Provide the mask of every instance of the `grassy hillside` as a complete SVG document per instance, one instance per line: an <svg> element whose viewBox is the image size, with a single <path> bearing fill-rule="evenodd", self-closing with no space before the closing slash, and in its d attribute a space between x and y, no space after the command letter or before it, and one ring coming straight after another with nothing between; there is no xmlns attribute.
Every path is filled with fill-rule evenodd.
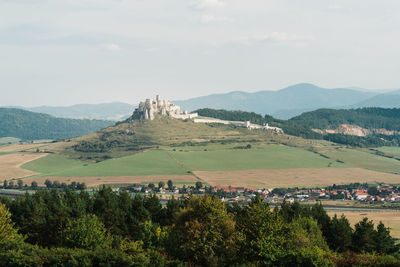
<svg viewBox="0 0 400 267"><path fill-rule="evenodd" d="M126 176L149 175L168 175L173 174L182 175L187 174L186 170L177 164L175 160L168 155L165 151L160 151L154 150L120 158L107 160L99 163L84 163L79 161L61 157L48 156L24 165L23 168L38 172L45 176L70 176L74 177L85 176Z"/></svg>
<svg viewBox="0 0 400 267"><path fill-rule="evenodd" d="M346 165L321 156L315 153L299 148L290 147L282 145L264 145L249 149L242 149L230 147L229 145L214 145L212 150L204 149L200 151L195 146L193 151L190 147L182 149L176 148L165 148L143 152L128 156L107 160L97 163L85 163L81 161L69 159L61 156L50 155L28 163L22 166L23 168L40 173L45 176L128 176L151 175L183 175L188 174L188 171L195 171L200 170L205 171L267 169L312 168L346 167Z"/></svg>
<svg viewBox="0 0 400 267"><path fill-rule="evenodd" d="M264 169L277 169L300 168L316 168L339 167L344 167L345 165L320 156L319 155L303 149L279 145L270 145L255 149L244 149L236 150L232 149L228 150L212 151L172 152L172 155L180 162L190 170L204 170L208 171L227 170L241 170Z"/></svg>
<svg viewBox="0 0 400 267"><path fill-rule="evenodd" d="M242 128L220 125L210 125L194 123L190 121L179 120L166 117L158 117L152 121L143 121L135 120L127 121L89 135L74 139L63 152L66 155L73 158L96 161L100 161L112 158L125 156L145 150L157 148L163 146L173 146L177 147L187 145L191 146L215 144L249 143L264 142L277 142L281 137L271 132L259 130L252 131Z"/></svg>
<svg viewBox="0 0 400 267"><path fill-rule="evenodd" d="M44 114L31 112L19 109L5 108L0 108L0 137L13 137L28 140L51 139L75 137L91 133L106 127L110 126L113 122L96 120L87 120L67 119L57 118Z"/></svg>

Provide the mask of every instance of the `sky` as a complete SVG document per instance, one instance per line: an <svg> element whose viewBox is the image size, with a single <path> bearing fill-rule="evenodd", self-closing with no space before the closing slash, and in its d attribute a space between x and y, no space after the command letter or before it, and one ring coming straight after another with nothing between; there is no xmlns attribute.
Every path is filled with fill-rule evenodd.
<svg viewBox="0 0 400 267"><path fill-rule="evenodd" d="M184 0L0 0L0 106L71 105L81 103L97 103L118 101L135 104L141 100L159 94L164 98L174 100L239 90L249 92L280 89L298 83L312 83L325 88L356 87L375 89L400 88L400 0L392 0Z"/></svg>

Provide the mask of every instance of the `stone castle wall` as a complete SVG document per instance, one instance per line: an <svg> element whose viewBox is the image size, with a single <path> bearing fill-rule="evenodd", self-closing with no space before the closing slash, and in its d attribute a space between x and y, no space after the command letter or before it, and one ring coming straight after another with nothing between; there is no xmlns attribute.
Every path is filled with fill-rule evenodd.
<svg viewBox="0 0 400 267"><path fill-rule="evenodd" d="M142 114L141 119L149 120L153 120L156 114L164 115L180 119L191 119L197 117L197 113L190 114L186 110L182 112L179 106L175 105L167 100L162 100L158 94L155 100L147 98L145 102L140 102L137 111Z"/></svg>

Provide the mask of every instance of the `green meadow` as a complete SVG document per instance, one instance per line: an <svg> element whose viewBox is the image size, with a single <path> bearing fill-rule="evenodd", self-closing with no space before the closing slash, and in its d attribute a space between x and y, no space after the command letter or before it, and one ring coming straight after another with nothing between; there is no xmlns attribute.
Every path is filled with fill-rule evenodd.
<svg viewBox="0 0 400 267"><path fill-rule="evenodd" d="M400 147L381 147L379 148L376 149L382 152L398 155L400 156Z"/></svg>
<svg viewBox="0 0 400 267"><path fill-rule="evenodd" d="M215 171L222 170L240 170L263 169L276 169L299 168L316 168L339 167L345 167L345 165L331 160L309 151L300 148L296 148L282 145L268 145L260 148L252 149L232 149L212 151L192 151L186 152L174 151L170 153L188 169L193 170Z"/></svg>
<svg viewBox="0 0 400 267"><path fill-rule="evenodd" d="M80 161L66 158L62 156L50 154L50 155L43 157L33 161L27 163L22 166L22 168L37 172L44 174L50 174L55 173L66 170L72 170L81 167L85 167L85 165L89 165L87 163Z"/></svg>
<svg viewBox="0 0 400 267"><path fill-rule="evenodd" d="M84 163L80 161L63 158L59 156L48 156L26 164L22 167L40 173L44 176L123 176L156 175L172 175L187 174L187 171L183 168L172 158L164 151L154 150L120 158L111 159L97 163Z"/></svg>
<svg viewBox="0 0 400 267"><path fill-rule="evenodd" d="M134 155L106 160L98 163L87 163L55 155L50 155L28 163L22 167L37 172L44 176L128 176L151 175L173 175L188 174L188 171L201 170L209 171L218 170L234 170L267 169L310 168L346 167L346 165L323 157L307 150L281 145L269 145L259 146L249 149L235 149L231 146L217 146L192 149L195 147L181 147L164 150L155 150L139 153Z"/></svg>
<svg viewBox="0 0 400 267"><path fill-rule="evenodd" d="M328 156L334 160L339 160L345 162L348 166L361 168L371 170L382 172L400 174L400 161L394 159L381 156L371 153L367 150L356 149L344 148L323 152Z"/></svg>

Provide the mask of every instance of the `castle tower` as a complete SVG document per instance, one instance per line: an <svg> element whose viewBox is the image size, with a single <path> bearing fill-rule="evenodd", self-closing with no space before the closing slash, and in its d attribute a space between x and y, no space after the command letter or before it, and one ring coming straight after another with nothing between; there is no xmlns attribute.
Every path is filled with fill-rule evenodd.
<svg viewBox="0 0 400 267"><path fill-rule="evenodd" d="M152 105L149 110L149 119L152 120L154 119L154 115L155 111Z"/></svg>

